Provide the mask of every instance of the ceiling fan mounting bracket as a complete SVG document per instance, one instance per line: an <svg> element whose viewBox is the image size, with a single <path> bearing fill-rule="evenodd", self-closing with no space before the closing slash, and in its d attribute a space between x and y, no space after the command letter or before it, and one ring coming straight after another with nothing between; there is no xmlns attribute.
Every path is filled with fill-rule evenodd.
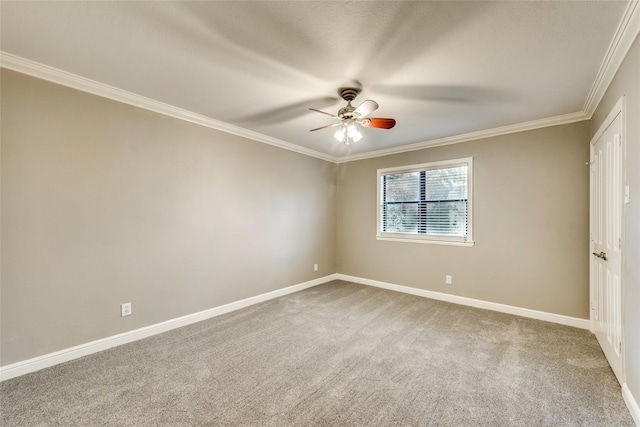
<svg viewBox="0 0 640 427"><path fill-rule="evenodd" d="M358 95L361 91L362 90L361 88L353 87L339 87L338 92L339 96L348 102L353 101Z"/></svg>

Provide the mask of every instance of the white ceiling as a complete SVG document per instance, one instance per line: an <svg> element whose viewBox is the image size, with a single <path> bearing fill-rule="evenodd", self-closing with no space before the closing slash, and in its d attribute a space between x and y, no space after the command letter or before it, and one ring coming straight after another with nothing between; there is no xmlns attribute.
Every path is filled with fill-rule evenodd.
<svg viewBox="0 0 640 427"><path fill-rule="evenodd" d="M582 112L629 2L625 1L439 2L388 1L384 2L253 1L207 2L0 2L2 53L34 61L260 134L337 158L527 122ZM393 130L365 129L362 141L347 147L334 140L332 130L309 132L311 128L333 123L332 118L308 110L309 106L333 113L346 103L337 98L336 89L353 79L361 82L364 89L353 105L370 98L381 105L372 116L396 118L397 124Z"/></svg>

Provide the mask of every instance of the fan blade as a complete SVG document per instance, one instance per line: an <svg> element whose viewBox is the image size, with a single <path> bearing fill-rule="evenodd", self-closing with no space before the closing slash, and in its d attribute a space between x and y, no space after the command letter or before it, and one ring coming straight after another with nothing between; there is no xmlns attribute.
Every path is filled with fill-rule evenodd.
<svg viewBox="0 0 640 427"><path fill-rule="evenodd" d="M315 107L320 108L325 108L332 107L339 99L335 97L319 97L292 103L276 108L264 110L229 121L235 121L244 124L275 124L296 119L306 113L307 108Z"/></svg>
<svg viewBox="0 0 640 427"><path fill-rule="evenodd" d="M309 110L313 111L327 115L332 116L330 117L338 118L338 117L334 115L317 109L313 108L309 108Z"/></svg>
<svg viewBox="0 0 640 427"><path fill-rule="evenodd" d="M334 124L328 125L313 129L309 130L311 131L309 132L316 131L332 127L339 126L343 123L338 123Z"/></svg>
<svg viewBox="0 0 640 427"><path fill-rule="evenodd" d="M496 102L508 100L508 95L504 93L491 89L480 87L461 85L376 85L371 88L373 92L392 96L400 98L422 101L432 102L471 103L484 103L490 100Z"/></svg>
<svg viewBox="0 0 640 427"><path fill-rule="evenodd" d="M396 123L395 119L389 118L366 118L361 121L362 126L374 128L389 129L393 128Z"/></svg>
<svg viewBox="0 0 640 427"><path fill-rule="evenodd" d="M354 110L354 114L359 114L361 118L362 117L366 117L369 114L376 110L380 106L374 101L370 100L366 100L361 104Z"/></svg>

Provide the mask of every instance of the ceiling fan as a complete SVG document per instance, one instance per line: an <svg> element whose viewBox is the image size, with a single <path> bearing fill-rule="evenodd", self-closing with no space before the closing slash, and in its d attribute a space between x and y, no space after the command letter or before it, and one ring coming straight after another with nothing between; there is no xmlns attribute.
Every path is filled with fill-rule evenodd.
<svg viewBox="0 0 640 427"><path fill-rule="evenodd" d="M347 145L353 142L359 141L362 137L357 125L373 128L386 129L390 129L394 127L396 123L395 119L391 118L382 118L366 117L380 106L374 101L370 100L366 100L357 107L352 106L350 102L355 99L362 89L358 87L339 87L338 93L348 104L339 110L337 116L314 108L309 109L318 112L340 120L340 123L332 124L309 130L316 131L333 127L340 126L334 135L337 140Z"/></svg>

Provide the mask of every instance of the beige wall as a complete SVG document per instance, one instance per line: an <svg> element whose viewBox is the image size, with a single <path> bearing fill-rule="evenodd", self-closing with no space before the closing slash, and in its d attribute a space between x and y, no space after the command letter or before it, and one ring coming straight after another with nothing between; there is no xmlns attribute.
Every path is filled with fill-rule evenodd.
<svg viewBox="0 0 640 427"><path fill-rule="evenodd" d="M581 122L470 142L340 164L338 170L338 273L407 286L581 318L588 318L589 289L588 284L588 199L589 185L588 158L589 122ZM458 158L473 157L474 187L473 213L474 248L376 240L376 169ZM445 275L453 275L453 286L444 285Z"/></svg>
<svg viewBox="0 0 640 427"><path fill-rule="evenodd" d="M335 273L335 165L330 163L171 118L2 69L1 190L1 366L12 363ZM120 303L133 303L133 316L120 318ZM319 272L313 272L313 263L320 263Z"/></svg>
<svg viewBox="0 0 640 427"><path fill-rule="evenodd" d="M623 256L623 295L624 313L623 328L624 356L627 385L636 400L640 405L640 39L636 39L631 49L598 107L592 119L591 136L595 134L619 98L625 95L625 128L626 138L625 185L629 185L631 192L630 204L626 205L624 211Z"/></svg>

